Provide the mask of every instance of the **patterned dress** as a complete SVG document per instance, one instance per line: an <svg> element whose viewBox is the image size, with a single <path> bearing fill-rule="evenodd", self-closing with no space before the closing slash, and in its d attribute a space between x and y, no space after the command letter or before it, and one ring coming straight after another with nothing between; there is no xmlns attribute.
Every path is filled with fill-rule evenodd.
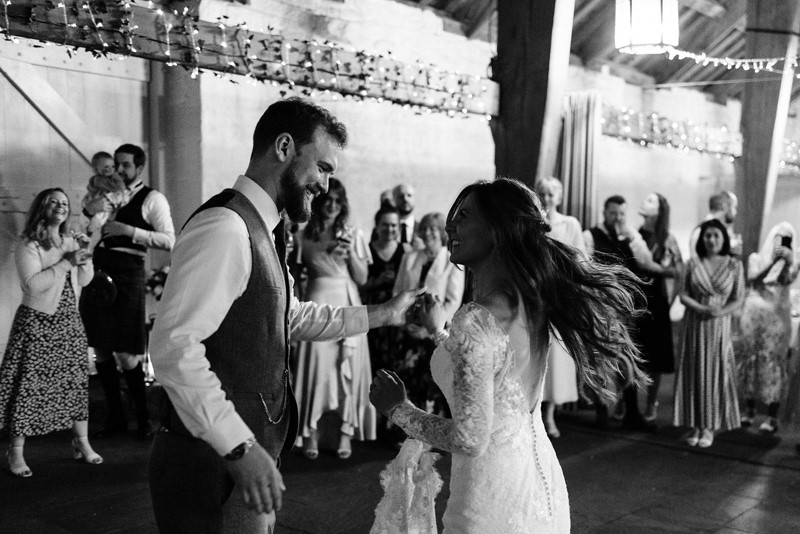
<svg viewBox="0 0 800 534"><path fill-rule="evenodd" d="M403 339L402 328L393 326L370 329L367 335L371 360L373 371L383 368L394 369L398 366L398 348ZM368 269L368 279L375 279L385 272L397 273L404 254L404 249L402 245L398 245L393 255L386 262L381 258L371 242L370 249L373 262ZM381 304L392 298L392 292L395 280L392 281L365 294L364 303L370 305Z"/></svg>
<svg viewBox="0 0 800 534"><path fill-rule="evenodd" d="M787 359L791 334L791 308L789 284L776 280L769 283L757 283L749 290L745 300L740 322L741 335L736 348L739 362L738 375L740 382L740 390L744 398L757 400L768 404L780 402L784 393L787 375ZM761 271L763 266L751 257L751 263L756 263L750 271L751 276L758 275L753 271Z"/></svg>
<svg viewBox="0 0 800 534"><path fill-rule="evenodd" d="M35 436L70 428L74 422L88 420L88 368L86 335L77 310L75 296L68 272L56 313L51 316L23 305L17 309L4 358L0 367L0 427L14 436Z"/></svg>
<svg viewBox="0 0 800 534"><path fill-rule="evenodd" d="M683 338L675 385L674 422L675 426L685 426L715 430L729 430L740 427L740 418L736 388L734 355L731 331L731 314L721 317L709 317L701 316L687 307L683 321ZM714 272L710 274L700 258L692 257L686 264L681 282L683 290L692 298L701 304L723 306L732 300L740 299L744 290L743 266L735 257L726 257L724 263Z"/></svg>
<svg viewBox="0 0 800 534"><path fill-rule="evenodd" d="M412 437L452 453L450 495L443 518L444 534L522 534L537 533L560 534L570 532L570 516L567 489L561 468L542 422L540 406L547 359L547 352L532 347L527 320L522 311L505 329L489 310L475 303L469 303L458 311L453 320L450 338L436 349L431 364L433 376L442 389L453 412L453 419L426 413L407 402L394 409L391 419ZM393 526L397 515L383 514L409 504L397 501L393 506L380 506L372 533L399 532Z"/></svg>

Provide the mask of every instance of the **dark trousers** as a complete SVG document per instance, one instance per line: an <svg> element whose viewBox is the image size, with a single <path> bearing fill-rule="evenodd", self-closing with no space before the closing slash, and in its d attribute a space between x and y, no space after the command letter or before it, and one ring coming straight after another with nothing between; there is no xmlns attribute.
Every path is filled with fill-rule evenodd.
<svg viewBox="0 0 800 534"><path fill-rule="evenodd" d="M218 534L222 532L223 522L223 505L231 495L235 483L224 466L224 460L204 441L192 437L161 431L156 436L151 453L149 469L150 492L159 532L163 534Z"/></svg>

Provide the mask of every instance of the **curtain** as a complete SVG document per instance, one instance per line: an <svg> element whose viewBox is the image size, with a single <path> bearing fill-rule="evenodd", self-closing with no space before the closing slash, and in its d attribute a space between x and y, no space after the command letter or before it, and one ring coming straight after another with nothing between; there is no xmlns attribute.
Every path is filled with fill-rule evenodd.
<svg viewBox="0 0 800 534"><path fill-rule="evenodd" d="M595 180L595 153L601 133L601 100L599 94L592 92L576 92L567 94L564 100L560 166L560 178L564 186L563 212L578 219L584 229L596 225L598 200Z"/></svg>

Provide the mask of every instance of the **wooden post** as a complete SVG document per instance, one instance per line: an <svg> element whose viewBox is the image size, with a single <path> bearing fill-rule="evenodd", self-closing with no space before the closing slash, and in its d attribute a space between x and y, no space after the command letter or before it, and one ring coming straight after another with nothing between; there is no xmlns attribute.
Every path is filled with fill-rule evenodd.
<svg viewBox="0 0 800 534"><path fill-rule="evenodd" d="M736 166L736 189L739 199L739 213L736 226L742 232L744 257L758 249L766 217L773 203L795 69L793 62L780 63L783 70L780 82L745 83L742 106L741 129L743 136L743 154L740 161ZM747 13L746 58L777 57L796 57L798 50L798 33L800 29L800 3L796 0L749 0ZM748 79L774 78L776 73L763 71L756 73L751 70L748 74Z"/></svg>
<svg viewBox="0 0 800 534"><path fill-rule="evenodd" d="M498 0L498 55L494 65L493 79L500 84L500 111L498 119L491 122L496 148L495 162L498 175L516 178L532 185L536 177L554 173L561 127L562 103L568 68L574 6L574 0L544 0L540 1Z"/></svg>

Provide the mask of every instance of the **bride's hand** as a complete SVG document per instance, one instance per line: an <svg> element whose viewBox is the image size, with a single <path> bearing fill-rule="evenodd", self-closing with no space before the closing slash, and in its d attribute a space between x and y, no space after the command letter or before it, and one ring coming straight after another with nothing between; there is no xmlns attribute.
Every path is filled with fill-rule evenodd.
<svg viewBox="0 0 800 534"><path fill-rule="evenodd" d="M404 402L407 398L406 390L402 381L395 372L384 369L379 369L370 387L369 398L373 405L384 415L388 417L394 407Z"/></svg>

